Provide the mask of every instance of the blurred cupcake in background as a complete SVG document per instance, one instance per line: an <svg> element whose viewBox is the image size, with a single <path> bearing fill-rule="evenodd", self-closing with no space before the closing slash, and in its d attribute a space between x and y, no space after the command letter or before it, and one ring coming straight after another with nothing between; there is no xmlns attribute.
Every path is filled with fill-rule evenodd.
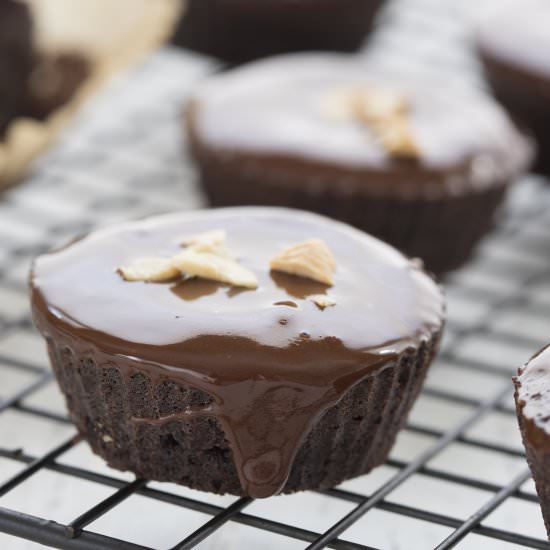
<svg viewBox="0 0 550 550"><path fill-rule="evenodd" d="M531 129L537 140L539 151L535 169L550 176L550 3L546 0L514 0L496 4L494 11L487 13L477 25L476 40L478 49L491 85L497 97L520 122Z"/></svg>
<svg viewBox="0 0 550 550"><path fill-rule="evenodd" d="M185 11L173 38L175 44L214 56L231 63L240 63L275 54L297 51L313 50L353 51L359 48L370 29L375 15L384 0L188 0L185 5Z"/></svg>
<svg viewBox="0 0 550 550"><path fill-rule="evenodd" d="M27 83L33 67L32 28L31 16L27 7L23 3L12 0L0 0L0 139L3 138L10 123L20 112L24 105Z"/></svg>
<svg viewBox="0 0 550 550"><path fill-rule="evenodd" d="M439 274L457 267L467 259L477 241L490 229L494 214L509 184L526 169L532 156L531 143L519 133L503 110L486 95L448 90L424 82L400 81L370 74L364 62L344 54L309 54L280 56L212 77L197 91L187 107L186 120L192 152L200 168L202 184L213 206L245 204L283 205L312 210L350 223L400 248L406 254L423 259L429 269Z"/></svg>

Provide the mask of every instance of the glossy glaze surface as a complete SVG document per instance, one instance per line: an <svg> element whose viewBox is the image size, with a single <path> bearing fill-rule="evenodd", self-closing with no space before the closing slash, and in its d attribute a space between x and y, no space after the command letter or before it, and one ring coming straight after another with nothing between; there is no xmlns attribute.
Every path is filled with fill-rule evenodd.
<svg viewBox="0 0 550 550"><path fill-rule="evenodd" d="M502 109L487 96L456 90L442 92L437 83L427 84L412 81L398 82L372 73L364 62L358 58L336 54L302 54L276 57L210 78L195 95L191 105L191 131L200 144L221 151L302 159L351 168L384 172L394 170L396 182L403 182L404 175L419 167L426 171L425 178L451 180L454 176L482 183L509 176L525 163L529 155L528 146ZM412 133L422 154L416 163L399 161L389 155L366 127L356 120L331 116L326 110L327 97L341 90L365 85L375 86L404 96L410 105Z"/></svg>
<svg viewBox="0 0 550 550"><path fill-rule="evenodd" d="M538 431L543 431L550 436L550 347L547 347L534 357L521 369L516 379L517 401L521 409L521 413L527 421L525 424L526 432L535 444L544 442L550 447L550 441L546 440Z"/></svg>
<svg viewBox="0 0 550 550"><path fill-rule="evenodd" d="M507 0L498 5L498 9L492 10L479 22L477 35L480 47L485 54L502 62L518 66L521 70L550 80L550 57L548 53L550 49L550 3L545 0Z"/></svg>

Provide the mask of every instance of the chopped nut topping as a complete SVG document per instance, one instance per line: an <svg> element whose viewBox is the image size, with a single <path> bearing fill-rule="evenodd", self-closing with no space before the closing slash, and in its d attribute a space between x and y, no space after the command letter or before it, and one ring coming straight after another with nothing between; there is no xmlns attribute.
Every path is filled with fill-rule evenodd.
<svg viewBox="0 0 550 550"><path fill-rule="evenodd" d="M388 152L395 157L402 158L410 158L412 159L420 157L420 151L414 139L408 119L399 117L386 124L386 123L373 126L379 140Z"/></svg>
<svg viewBox="0 0 550 550"><path fill-rule="evenodd" d="M126 281L137 282L135 281L154 282L162 282L167 281L176 277L180 274L179 270L173 266L170 259L162 258L143 258L135 262L129 266L118 268L118 271Z"/></svg>
<svg viewBox="0 0 550 550"><path fill-rule="evenodd" d="M137 261L130 266L121 268L117 270L126 281L163 282L179 276L187 278L200 277L240 287L255 289L258 285L257 277L253 272L237 263L225 246L226 234L224 230L215 230L188 237L181 243L188 248L170 259L156 258L148 258Z"/></svg>
<svg viewBox="0 0 550 550"><path fill-rule="evenodd" d="M321 239L310 239L286 248L271 260L270 265L271 269L311 279L331 286L333 283L333 277L336 267L335 259L327 245Z"/></svg>
<svg viewBox="0 0 550 550"><path fill-rule="evenodd" d="M204 248L207 247L216 247L225 244L226 238L226 232L223 230L213 230L193 235L183 238L181 242L182 246L199 246Z"/></svg>
<svg viewBox="0 0 550 550"><path fill-rule="evenodd" d="M347 88L342 88L329 92L322 98L321 109L324 115L333 120L338 121L344 121L354 119L354 93L353 89Z"/></svg>
<svg viewBox="0 0 550 550"><path fill-rule="evenodd" d="M195 276L224 283L230 284L234 286L254 289L258 287L258 281L256 276L253 272L237 263L235 260L224 255L214 252L208 252L195 249L195 247L191 247L172 258L173 265L181 272L191 276Z"/></svg>
<svg viewBox="0 0 550 550"><path fill-rule="evenodd" d="M322 310L328 307L332 307L332 306L336 305L336 301L328 296L321 294L312 295L307 298L312 301Z"/></svg>
<svg viewBox="0 0 550 550"><path fill-rule="evenodd" d="M379 89L372 87L364 87L355 89L352 96L352 110L359 119L364 119L366 123L383 122L400 117L406 117L409 112L409 105L403 96L391 91Z"/></svg>
<svg viewBox="0 0 550 550"><path fill-rule="evenodd" d="M198 252L210 252L219 256L225 257L229 259L234 259L225 246L226 234L225 230L214 230L195 235L187 238L181 243L182 245L193 249Z"/></svg>
<svg viewBox="0 0 550 550"><path fill-rule="evenodd" d="M341 120L356 119L370 129L375 137L389 154L398 158L419 158L420 150L414 138L410 122L410 106L405 97L392 91L369 86L362 86L345 90L338 90L329 95L324 103L324 111L333 118Z"/></svg>

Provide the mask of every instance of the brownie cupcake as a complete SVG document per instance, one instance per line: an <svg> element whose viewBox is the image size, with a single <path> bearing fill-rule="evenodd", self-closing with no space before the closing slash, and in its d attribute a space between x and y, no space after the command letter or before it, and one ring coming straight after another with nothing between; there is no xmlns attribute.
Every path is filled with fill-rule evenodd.
<svg viewBox="0 0 550 550"><path fill-rule="evenodd" d="M145 478L180 483L196 489L257 497L332 486L348 478L364 474L384 461L422 385L428 367L438 347L443 320L443 299L439 287L418 267L389 246L349 226L313 214L285 209L242 207L163 216L100 230L62 249L37 258L30 278L34 322L47 340L51 362L75 424L96 453L117 469L129 470Z"/></svg>
<svg viewBox="0 0 550 550"><path fill-rule="evenodd" d="M300 0L296 1L280 0L188 0L184 13L173 38L175 44L214 56L231 63L240 63L275 54L296 51L317 50L352 51L358 49L370 28L375 14L384 0Z"/></svg>
<svg viewBox="0 0 550 550"><path fill-rule="evenodd" d="M547 532L550 539L550 347L547 347L532 358L524 367L519 370L518 376L514 378L517 415L528 462L534 479L541 506Z"/></svg>
<svg viewBox="0 0 550 550"><path fill-rule="evenodd" d="M90 75L92 67L89 59L78 52L69 51L38 56L27 86L27 95L23 111L23 115L39 120L44 120L59 108L70 102Z"/></svg>
<svg viewBox="0 0 550 550"><path fill-rule="evenodd" d="M33 53L31 37L32 24L30 14L27 6L20 2L12 0L0 0L0 139L3 138L11 120L19 114L25 99L27 82L31 72L33 63Z"/></svg>
<svg viewBox="0 0 550 550"><path fill-rule="evenodd" d="M431 271L441 273L457 267L469 256L475 243L490 229L494 213L511 181L524 170L531 156L531 147L498 106L487 97L410 82L398 82L370 74L362 61L339 54L303 54L262 61L212 78L199 89L187 109L187 125L192 152L199 165L203 186L213 206L257 204L289 206L315 211L345 221L393 245L410 256L421 257Z"/></svg>
<svg viewBox="0 0 550 550"><path fill-rule="evenodd" d="M478 48L490 83L498 99L524 124L531 129L539 145L538 157L535 169L550 176L550 54L550 3L546 0L515 0L500 5L497 13L487 18L478 26L477 39Z"/></svg>

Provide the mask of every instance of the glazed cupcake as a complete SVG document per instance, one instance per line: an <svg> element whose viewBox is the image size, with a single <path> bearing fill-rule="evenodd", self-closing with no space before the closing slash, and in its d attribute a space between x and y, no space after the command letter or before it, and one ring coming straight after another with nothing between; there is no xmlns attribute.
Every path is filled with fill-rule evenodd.
<svg viewBox="0 0 550 550"><path fill-rule="evenodd" d="M33 56L31 37L31 18L27 6L20 2L12 0L1 0L0 5L0 139L3 138L12 119L19 115L24 104L27 82L32 70Z"/></svg>
<svg viewBox="0 0 550 550"><path fill-rule="evenodd" d="M487 17L478 25L477 38L478 49L485 67L487 76L498 99L524 124L532 131L536 138L539 147L538 158L534 169L550 176L550 57L547 53L550 49L550 3L545 0L514 0L503 3L492 17Z"/></svg>
<svg viewBox="0 0 550 550"><path fill-rule="evenodd" d="M307 50L353 51L359 48L370 28L375 14L384 0L302 0L296 1L276 0L188 0L182 18L172 39L175 44L217 57L231 63L241 63L275 54Z"/></svg>
<svg viewBox="0 0 550 550"><path fill-rule="evenodd" d="M550 347L547 347L532 358L524 367L519 370L518 376L514 378L517 415L528 462L534 479L541 506L547 532L550 539Z"/></svg>
<svg viewBox="0 0 550 550"><path fill-rule="evenodd" d="M258 497L333 486L344 480L367 472L384 461L418 393L438 345L443 323L443 299L439 287L413 262L385 244L347 225L313 214L286 209L242 207L163 216L101 230L35 261L30 280L35 323L47 341L51 362L74 422L93 450L114 467L148 479L176 482L200 490Z"/></svg>
<svg viewBox="0 0 550 550"><path fill-rule="evenodd" d="M256 204L290 206L310 210L345 221L397 247L407 255L422 258L430 270L439 273L453 269L467 259L477 241L490 229L494 213L511 181L525 169L531 156L531 147L500 108L487 97L410 82L398 82L372 75L362 61L339 54L305 54L268 59L209 79L196 93L186 109L186 121L192 152L199 166L202 185L213 206Z"/></svg>

